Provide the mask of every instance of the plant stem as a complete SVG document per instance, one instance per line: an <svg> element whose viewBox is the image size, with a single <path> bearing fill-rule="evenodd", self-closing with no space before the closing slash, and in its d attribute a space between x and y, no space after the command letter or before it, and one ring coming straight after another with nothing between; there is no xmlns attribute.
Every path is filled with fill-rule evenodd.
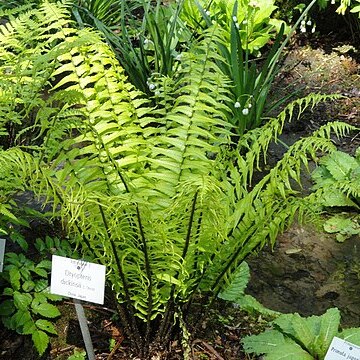
<svg viewBox="0 0 360 360"><path fill-rule="evenodd" d="M124 289L126 303L127 305L126 307L128 314L123 314L126 316L127 320L132 326L133 335L135 338L135 344L141 344L141 337L135 320L134 313L132 310L131 300L130 295L129 288L124 271L122 267L114 241L111 236L111 231L108 225L104 211L99 200L99 208L103 223L106 230L107 238L111 245L112 250L115 258L115 260Z"/></svg>

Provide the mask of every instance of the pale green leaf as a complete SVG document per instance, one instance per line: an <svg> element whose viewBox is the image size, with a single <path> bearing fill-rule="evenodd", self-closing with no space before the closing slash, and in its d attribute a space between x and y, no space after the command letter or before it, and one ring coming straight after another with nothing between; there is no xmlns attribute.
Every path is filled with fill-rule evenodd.
<svg viewBox="0 0 360 360"><path fill-rule="evenodd" d="M35 313L37 313L42 316L50 318L54 318L60 315L62 315L61 314L57 307L53 305L48 303L44 303L36 304L37 303L33 304L32 308Z"/></svg>
<svg viewBox="0 0 360 360"><path fill-rule="evenodd" d="M321 356L325 356L327 350L333 338L337 333L339 328L340 322L340 311L336 308L331 308L326 311L325 314L321 315L321 322L319 334L316 341L315 348L316 354Z"/></svg>
<svg viewBox="0 0 360 360"><path fill-rule="evenodd" d="M35 330L32 334L32 339L36 349L38 351L39 355L42 355L45 351L47 348L49 344L49 338L47 334L44 331L40 330Z"/></svg>
<svg viewBox="0 0 360 360"><path fill-rule="evenodd" d="M40 319L36 321L35 324L38 329L42 330L55 335L57 334L57 332L55 328L54 324L47 320L43 319Z"/></svg>
<svg viewBox="0 0 360 360"><path fill-rule="evenodd" d="M243 346L244 350L248 353L254 353L258 355L265 354L270 354L278 348L284 346L286 343L284 336L282 333L276 330L269 330L257 335L253 335L245 337L242 341Z"/></svg>
<svg viewBox="0 0 360 360"><path fill-rule="evenodd" d="M32 296L28 293L21 293L17 291L15 291L13 297L14 295L14 304L17 308L21 310L25 310L28 308L32 301Z"/></svg>

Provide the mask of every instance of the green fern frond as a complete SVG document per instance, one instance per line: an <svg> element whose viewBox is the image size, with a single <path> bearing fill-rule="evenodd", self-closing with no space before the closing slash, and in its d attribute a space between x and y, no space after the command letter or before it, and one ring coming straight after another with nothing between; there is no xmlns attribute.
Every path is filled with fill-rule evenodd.
<svg viewBox="0 0 360 360"><path fill-rule="evenodd" d="M167 110L163 117L155 120L161 127L160 135L148 139L152 144L154 150L149 154L150 170L145 176L153 185L154 191L149 198L164 198L164 206L168 206L171 198L175 195L178 184L190 178L196 179L200 176L206 176L212 172L214 162L211 158L219 152L221 146L229 143L230 133L230 127L226 120L225 114L229 110L225 104L229 99L228 81L220 72L215 62L216 50L214 41L215 33L214 29L205 35L203 40L193 49L182 56L182 68L179 75L179 79L175 82L172 96L176 99L173 106Z"/></svg>
<svg viewBox="0 0 360 360"><path fill-rule="evenodd" d="M237 150L238 154L245 154L245 155L237 158L237 163L243 175L241 180L244 187L251 183L252 176L256 167L258 170L261 158L262 156L265 163L266 161L266 156L269 145L271 141L277 141L277 137L281 134L285 123L285 121L291 121L295 110L297 110L297 117L300 117L305 110L309 108L311 109L318 104L325 101L334 101L342 96L335 94L330 95L313 93L303 98L295 100L286 106L283 111L279 114L277 118L270 119L262 126L246 133L239 139ZM336 135L341 135L346 129L346 125L339 125L325 131L334 130Z"/></svg>
<svg viewBox="0 0 360 360"><path fill-rule="evenodd" d="M337 149L331 138L331 134L345 134L355 129L352 125L336 122L325 124L310 137L301 139L292 145L273 169L249 191L244 187L230 185L231 192L228 196L232 198L241 195L232 205L232 214L228 219L229 233L224 252L219 252L213 266L217 271L210 273L210 277L205 279L203 284L204 288L221 288L223 282L230 278L241 261L256 248L260 248L267 243L274 244L278 233L284 230L292 221L298 210L303 214L314 214L320 211L319 206L311 206L316 200L314 195L309 196L309 202L298 197L299 186L301 186L301 174L308 165L308 158L318 161L317 153L331 153ZM242 169L230 168L229 176L234 177L229 179L231 185L242 179L236 172ZM213 277L216 273L221 275ZM224 268L224 263L229 264ZM249 152L254 148L250 147ZM243 160L239 155L238 159Z"/></svg>

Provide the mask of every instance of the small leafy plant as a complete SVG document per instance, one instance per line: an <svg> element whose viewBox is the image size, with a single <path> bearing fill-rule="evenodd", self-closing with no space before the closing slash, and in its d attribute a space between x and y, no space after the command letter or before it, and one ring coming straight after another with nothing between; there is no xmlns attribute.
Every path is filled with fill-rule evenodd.
<svg viewBox="0 0 360 360"><path fill-rule="evenodd" d="M243 347L247 353L254 353L257 355L264 355L264 360L294 360L323 360L334 336L341 338L357 345L360 345L360 328L356 328L340 329L340 311L336 308L331 308L326 311L326 313L320 316L313 316L305 318L296 313L280 315L277 319L272 322L272 328L258 335L254 335L246 337L242 340Z"/></svg>
<svg viewBox="0 0 360 360"><path fill-rule="evenodd" d="M341 243L349 237L360 233L360 227L359 225L360 217L359 213L360 209L360 149L358 149L354 157L342 151L336 151L322 158L319 163L319 167L315 169L312 174L312 178L315 183L312 190L317 190L322 189L319 198L320 205L329 212L333 213L338 209L351 209L356 214L347 213L335 214L328 219L324 224L324 230L329 233L336 233L336 239Z"/></svg>
<svg viewBox="0 0 360 360"><path fill-rule="evenodd" d="M37 263L29 259L23 254L7 253L5 257L5 262L4 271L1 275L2 285L2 300L0 304L0 314L1 320L6 327L22 335L31 335L34 344L39 354L43 354L49 343L49 335L56 335L57 333L53 323L48 319L53 319L61 315L58 308L49 302L61 300L61 297L49 293L48 285L48 276L52 263L48 260L43 260Z"/></svg>

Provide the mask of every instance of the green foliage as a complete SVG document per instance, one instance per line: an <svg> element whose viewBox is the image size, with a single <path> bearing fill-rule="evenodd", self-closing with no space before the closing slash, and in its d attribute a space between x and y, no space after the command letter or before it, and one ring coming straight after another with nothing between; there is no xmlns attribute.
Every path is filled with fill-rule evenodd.
<svg viewBox="0 0 360 360"><path fill-rule="evenodd" d="M358 13L359 19L360 17L360 4L358 4L354 3L354 5L351 9L350 12L353 13ZM358 0L355 1L358 3L360 3L360 1Z"/></svg>
<svg viewBox="0 0 360 360"><path fill-rule="evenodd" d="M251 295L245 294L245 290L247 286L250 279L250 270L248 265L244 260L240 265L234 274L231 283L225 286L224 285L224 290L219 293L218 297L224 300L230 301L240 306L241 309L246 311L250 313L258 313L272 318L281 314L265 307L260 303Z"/></svg>
<svg viewBox="0 0 360 360"><path fill-rule="evenodd" d="M268 27L264 26L270 20L270 15L275 8L272 1L265 0L255 5L250 2L238 1L223 2L225 1L211 2L210 10L205 11L200 3L196 2L198 9L199 16L202 16L208 28L219 25L224 30L219 33L217 44L220 57L217 61L219 68L231 81L232 102L228 105L233 110L227 121L234 125L234 131L241 136L247 131L260 126L268 114L292 97L295 93L291 93L271 104L268 100L273 81L278 71L278 63L284 49L294 31L307 15L316 0L311 1L292 28L288 28L285 23L277 22L277 33L273 42L265 57L260 59L260 66L258 60L251 54L255 52L256 57L262 56L259 49L266 45L270 38L270 29L275 29L275 25ZM265 35L258 31L253 33L258 37L252 41L252 31L258 27L264 27ZM212 15L213 5L216 9ZM244 8L250 9L248 14ZM184 12L187 9L185 1ZM283 33L288 33L285 39ZM257 20L260 24L254 24ZM195 7L193 1L191 6Z"/></svg>
<svg viewBox="0 0 360 360"><path fill-rule="evenodd" d="M273 18L271 16L277 7L274 5L275 1L271 0L250 1L248 0L237 1L233 0L229 1L222 0L210 1L205 0L197 1L185 0L184 5L184 9L181 16L193 29L199 32L212 22L216 22L230 34L230 26L234 20L236 27L239 31L241 41L244 50L248 50L251 53L259 54L259 50L265 46L275 35L280 28L283 22Z"/></svg>
<svg viewBox="0 0 360 360"><path fill-rule="evenodd" d="M313 316L305 318L296 313L292 314L281 314L272 324L272 328L258 335L254 335L246 337L242 341L244 348L247 353L263 354L265 360L291 359L306 360L324 359L327 351L334 336L350 341L355 344L360 345L360 328L354 328L339 330L340 322L340 311L336 308L331 308L324 314L320 316Z"/></svg>
<svg viewBox="0 0 360 360"><path fill-rule="evenodd" d="M159 74L166 76L172 76L179 64L179 51L189 42L192 35L184 22L180 19L179 15L182 10L183 1L173 2L165 6L158 0L155 5L150 1L121 2L113 1L116 11L110 11L110 18L99 16L87 6L86 11L84 6L77 7L73 10L76 20L82 28L86 23L101 31L112 48L130 80L138 89L150 95L154 94L153 83L153 77ZM99 3L108 3L103 1L95 1ZM119 18L117 22L113 20Z"/></svg>
<svg viewBox="0 0 360 360"><path fill-rule="evenodd" d="M336 151L329 155L324 157L320 160L319 165L312 174L312 179L315 183L313 187L314 191L323 187L324 191L321 202L324 207L352 207L359 210L360 202L360 151L357 151L356 157L340 151Z"/></svg>
<svg viewBox="0 0 360 360"><path fill-rule="evenodd" d="M338 208L353 209L358 212L360 208L360 151L358 150L355 157L340 151L336 151L329 155L322 158L319 163L319 167L315 169L312 174L312 178L315 183L313 189L319 191L319 204L332 213ZM359 223L360 217L359 213L352 216L349 212L348 216L335 214L324 223L324 230L330 233L337 233L336 238L338 241L342 242L352 235L357 235L360 231Z"/></svg>
<svg viewBox="0 0 360 360"><path fill-rule="evenodd" d="M68 360L85 360L86 358L86 352L84 351L80 351L82 352L75 350L74 349L74 354L69 357Z"/></svg>
<svg viewBox="0 0 360 360"><path fill-rule="evenodd" d="M355 12L360 12L360 7L355 3L359 1L357 0L337 0L333 2L335 2L336 2L338 6L336 10L338 14L344 15L349 8L350 12L357 13ZM329 0L319 0L318 3L321 8L326 8L329 4ZM331 2L332 5L334 3L332 2Z"/></svg>
<svg viewBox="0 0 360 360"><path fill-rule="evenodd" d="M47 260L43 260L36 264L23 254L7 253L5 257L4 266L4 271L0 274L3 281L2 286L2 300L0 304L0 315L2 323L8 328L15 331L19 334L26 335L31 335L34 345L41 356L49 345L49 335L56 335L57 333L51 319L58 317L60 313L57 307L49 302L61 300L61 297L49 293L48 282L48 277L51 267L51 262Z"/></svg>
<svg viewBox="0 0 360 360"><path fill-rule="evenodd" d="M25 190L32 190L40 200L52 206L53 216L60 217L69 236L77 244L80 255L107 266L107 278L119 302L119 314L135 350L145 357L151 341L166 343L173 327L178 326L187 337L186 316L192 299L201 291L211 300L231 281L239 265L249 253L269 242L273 243L278 235L292 220L297 210L303 213L309 209L307 198L299 199L292 183L300 181L300 169L319 151L326 153L335 151L332 135L342 136L354 127L341 123L330 123L293 145L273 169L255 185L251 178L266 153L269 143L281 133L285 121L291 118L295 110L300 114L307 108L337 97L314 94L289 104L276 118L271 118L264 126L246 132L235 145L231 140L234 131L227 119L233 115L231 81L219 68L218 42L221 31L217 26L210 27L182 56L181 66L172 77L158 76L157 107L152 107L145 95L130 84L110 47L91 29L76 30L65 7L44 2L39 9L22 14L0 29L0 41L4 44L0 57L0 69L10 67L11 77L0 71L1 92L14 87L23 78L29 95L17 96L21 109L27 109L33 121L19 115L15 140L0 152L0 181L8 183L8 197ZM37 129L36 146L14 146L31 129ZM2 116L4 127L11 122L11 113L4 111ZM13 110L12 96L2 96L6 107ZM11 133L4 132L3 138L7 140ZM37 106L32 106L32 99L37 99ZM37 69L30 77L28 71Z"/></svg>

